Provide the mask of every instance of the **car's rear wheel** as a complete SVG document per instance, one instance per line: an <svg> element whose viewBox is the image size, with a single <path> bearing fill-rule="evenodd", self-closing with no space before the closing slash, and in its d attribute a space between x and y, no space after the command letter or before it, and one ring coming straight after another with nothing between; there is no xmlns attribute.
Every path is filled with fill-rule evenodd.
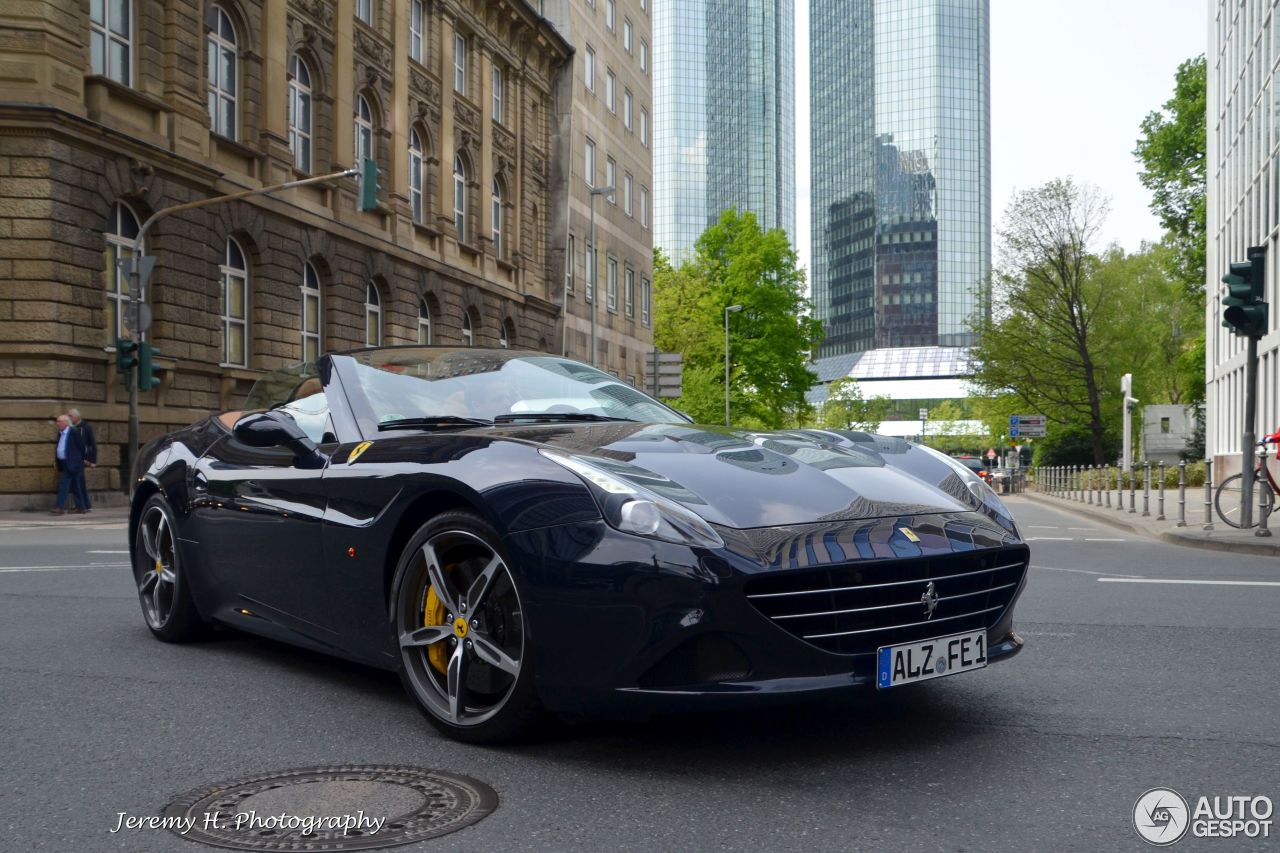
<svg viewBox="0 0 1280 853"><path fill-rule="evenodd" d="M142 510L136 533L133 561L134 577L145 621L148 627L157 638L167 642L186 642L201 638L208 630L191 599L186 573L180 568L173 514L164 498L157 493L149 499Z"/></svg>
<svg viewBox="0 0 1280 853"><path fill-rule="evenodd" d="M400 559L392 589L392 622L400 652L402 682L425 715L443 732L456 739L476 743L511 741L529 733L542 718L542 710L534 691L531 646L526 617L515 578L508 565L496 531L482 519L468 512L450 511L429 521L411 538Z"/></svg>

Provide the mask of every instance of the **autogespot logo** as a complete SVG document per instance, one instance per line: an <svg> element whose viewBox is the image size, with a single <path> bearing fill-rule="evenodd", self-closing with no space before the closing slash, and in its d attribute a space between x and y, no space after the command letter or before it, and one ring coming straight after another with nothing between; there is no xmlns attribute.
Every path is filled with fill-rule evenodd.
<svg viewBox="0 0 1280 853"><path fill-rule="evenodd" d="M1180 840L1187 833L1189 812L1186 800L1175 791L1165 788L1154 788L1141 795L1135 804L1133 814L1134 827L1143 840L1158 846L1170 845Z"/></svg>

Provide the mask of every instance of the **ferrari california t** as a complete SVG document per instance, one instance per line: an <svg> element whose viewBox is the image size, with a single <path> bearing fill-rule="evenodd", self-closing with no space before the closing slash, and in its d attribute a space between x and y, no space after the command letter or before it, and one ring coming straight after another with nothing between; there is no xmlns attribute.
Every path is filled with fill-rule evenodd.
<svg viewBox="0 0 1280 853"><path fill-rule="evenodd" d="M326 355L317 362L267 373L255 384L241 411L223 412L149 443L137 460L130 522L132 565L146 624L158 639L176 643L200 637L215 623L398 672L409 695L437 728L461 741L490 742L518 738L545 715L635 715L813 698L858 688L886 689L981 668L1019 652L1012 611L1027 579L1028 551L1006 506L970 469L940 453L909 442L851 431L753 431L694 425L680 413L589 365L542 353L467 348L393 347Z"/></svg>

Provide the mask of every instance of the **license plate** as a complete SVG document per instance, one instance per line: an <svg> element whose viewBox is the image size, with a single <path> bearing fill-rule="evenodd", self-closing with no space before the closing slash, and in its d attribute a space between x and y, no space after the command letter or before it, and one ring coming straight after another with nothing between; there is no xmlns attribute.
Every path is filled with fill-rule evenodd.
<svg viewBox="0 0 1280 853"><path fill-rule="evenodd" d="M883 689L986 667L986 631L977 631L907 644L879 647L877 655L878 666L877 687Z"/></svg>

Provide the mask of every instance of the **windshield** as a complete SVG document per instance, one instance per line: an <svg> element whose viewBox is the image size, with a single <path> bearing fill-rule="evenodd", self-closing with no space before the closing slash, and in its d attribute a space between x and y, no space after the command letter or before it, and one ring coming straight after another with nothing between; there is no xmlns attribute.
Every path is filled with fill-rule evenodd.
<svg viewBox="0 0 1280 853"><path fill-rule="evenodd" d="M540 353L493 350L409 347L353 353L356 383L377 425L417 418L465 418L489 421L506 416L548 415L569 418L587 416L652 423L681 423L686 421L677 412L608 374L581 363Z"/></svg>

